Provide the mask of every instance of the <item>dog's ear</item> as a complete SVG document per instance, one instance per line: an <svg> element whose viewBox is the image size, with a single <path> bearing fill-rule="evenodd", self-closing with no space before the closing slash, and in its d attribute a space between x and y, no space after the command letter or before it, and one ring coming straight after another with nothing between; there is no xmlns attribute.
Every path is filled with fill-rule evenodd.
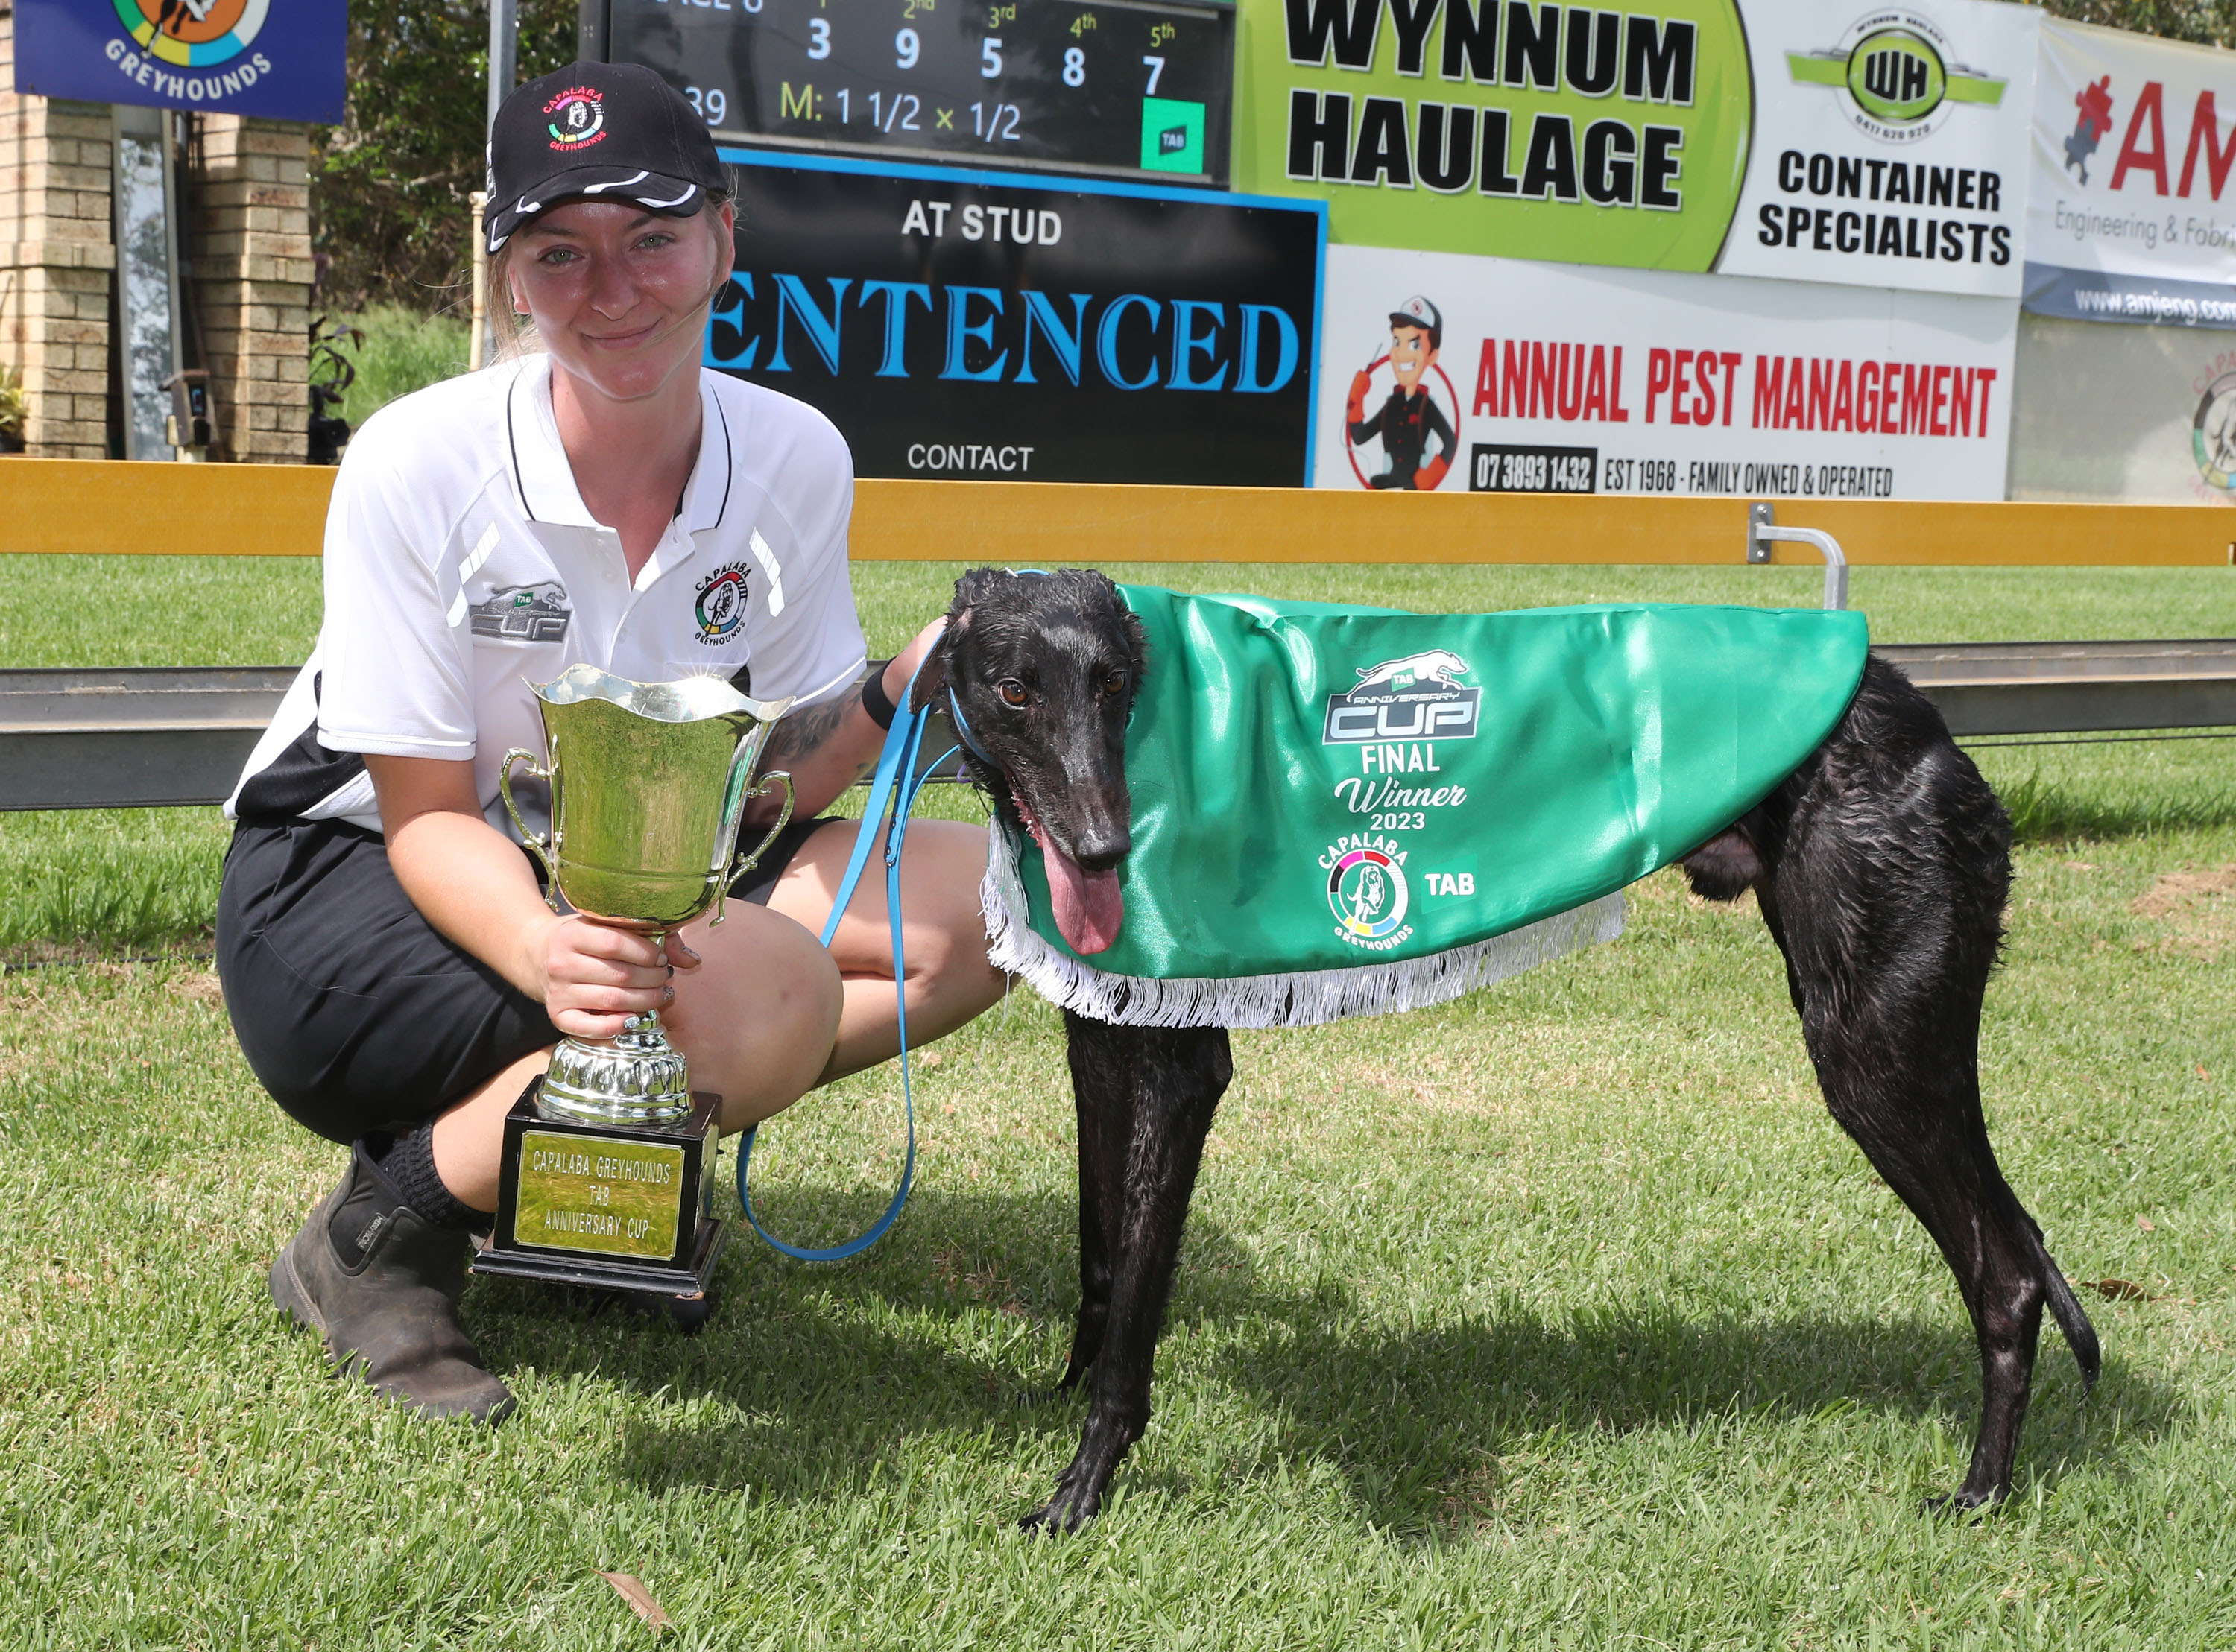
<svg viewBox="0 0 2236 1652"><path fill-rule="evenodd" d="M1007 577L1001 570L980 568L967 571L957 580L945 630L924 661L917 677L912 705L919 712L946 688L950 656L971 632L975 608Z"/></svg>
<svg viewBox="0 0 2236 1652"><path fill-rule="evenodd" d="M954 596L950 613L951 633L966 627L970 609L989 598L1009 576L1001 569L975 568L967 571L956 580Z"/></svg>
<svg viewBox="0 0 2236 1652"><path fill-rule="evenodd" d="M1146 630L1139 616L1128 609L1123 616L1133 681L1136 692L1142 678L1148 668Z"/></svg>
<svg viewBox="0 0 2236 1652"><path fill-rule="evenodd" d="M911 710L919 713L945 692L949 650L957 636L957 624L951 619L948 627L927 654L915 677L911 695Z"/></svg>

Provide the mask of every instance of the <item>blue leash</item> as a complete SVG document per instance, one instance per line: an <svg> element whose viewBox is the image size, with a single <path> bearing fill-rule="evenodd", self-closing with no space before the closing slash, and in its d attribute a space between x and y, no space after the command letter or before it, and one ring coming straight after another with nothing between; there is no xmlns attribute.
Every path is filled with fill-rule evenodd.
<svg viewBox="0 0 2236 1652"><path fill-rule="evenodd" d="M953 749L933 764L918 768L918 757L931 713L913 709L914 676L898 702L893 725L887 733L854 848L819 942L827 948L861 878L875 839L881 814L887 815L885 865L904 1105L907 1119L907 1155L898 1187L885 1211L860 1236L832 1248L814 1249L792 1246L770 1234L755 1216L748 1190L748 1168L757 1129L750 1127L741 1135L736 1174L737 1190L745 1217L761 1239L779 1252L804 1262L836 1262L854 1256L878 1241L900 1216L911 1191L916 1146L906 1024L899 862L911 810L929 773L955 755Z"/></svg>

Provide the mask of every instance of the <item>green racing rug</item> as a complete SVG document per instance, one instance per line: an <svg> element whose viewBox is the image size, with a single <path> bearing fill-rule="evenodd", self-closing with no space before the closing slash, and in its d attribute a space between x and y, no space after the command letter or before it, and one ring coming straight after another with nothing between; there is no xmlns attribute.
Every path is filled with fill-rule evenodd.
<svg viewBox="0 0 2236 1652"><path fill-rule="evenodd" d="M1132 852L1120 870L1095 876L1047 856L1039 843L995 822L983 897L992 962L1023 977L1059 1006L1124 1026L1299 1026L1430 1006L1621 932L1624 887L1694 849L1769 794L1830 732L1859 684L1869 638L1858 613L1628 604L1440 616L1121 586L1147 633L1148 666L1128 724L1126 769L1132 797Z"/></svg>

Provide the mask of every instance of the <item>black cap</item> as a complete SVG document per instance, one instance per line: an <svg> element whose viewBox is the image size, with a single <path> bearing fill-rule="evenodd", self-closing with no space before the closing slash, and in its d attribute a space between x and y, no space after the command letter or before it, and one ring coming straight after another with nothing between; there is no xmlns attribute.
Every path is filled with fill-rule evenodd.
<svg viewBox="0 0 2236 1652"><path fill-rule="evenodd" d="M503 102L494 123L489 147L487 251L494 255L521 225L562 200L583 197L626 200L663 215L689 218L703 208L709 193L726 193L729 186L708 129L687 100L650 69L638 64L579 62L516 88Z"/></svg>

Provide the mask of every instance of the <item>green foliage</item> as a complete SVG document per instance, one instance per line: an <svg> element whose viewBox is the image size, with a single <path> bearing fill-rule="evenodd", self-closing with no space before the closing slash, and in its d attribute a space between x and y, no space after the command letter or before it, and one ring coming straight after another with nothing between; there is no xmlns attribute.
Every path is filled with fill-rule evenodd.
<svg viewBox="0 0 2236 1652"><path fill-rule="evenodd" d="M354 0L349 9L349 98L344 125L315 129L312 166L316 246L329 262L324 281L327 303L349 307L386 300L424 311L466 305L470 251L469 194L482 187L485 168L488 9L459 0ZM577 9L575 0L520 0L517 68L523 82L562 67L575 56Z"/></svg>
<svg viewBox="0 0 2236 1652"><path fill-rule="evenodd" d="M470 324L457 312L426 316L398 303L372 305L351 319L364 338L351 353L357 375L339 410L353 429L390 401L465 370L469 357Z"/></svg>
<svg viewBox="0 0 2236 1652"><path fill-rule="evenodd" d="M2055 16L2159 36L2225 48L2236 39L2236 0L2044 0L2044 9Z"/></svg>

